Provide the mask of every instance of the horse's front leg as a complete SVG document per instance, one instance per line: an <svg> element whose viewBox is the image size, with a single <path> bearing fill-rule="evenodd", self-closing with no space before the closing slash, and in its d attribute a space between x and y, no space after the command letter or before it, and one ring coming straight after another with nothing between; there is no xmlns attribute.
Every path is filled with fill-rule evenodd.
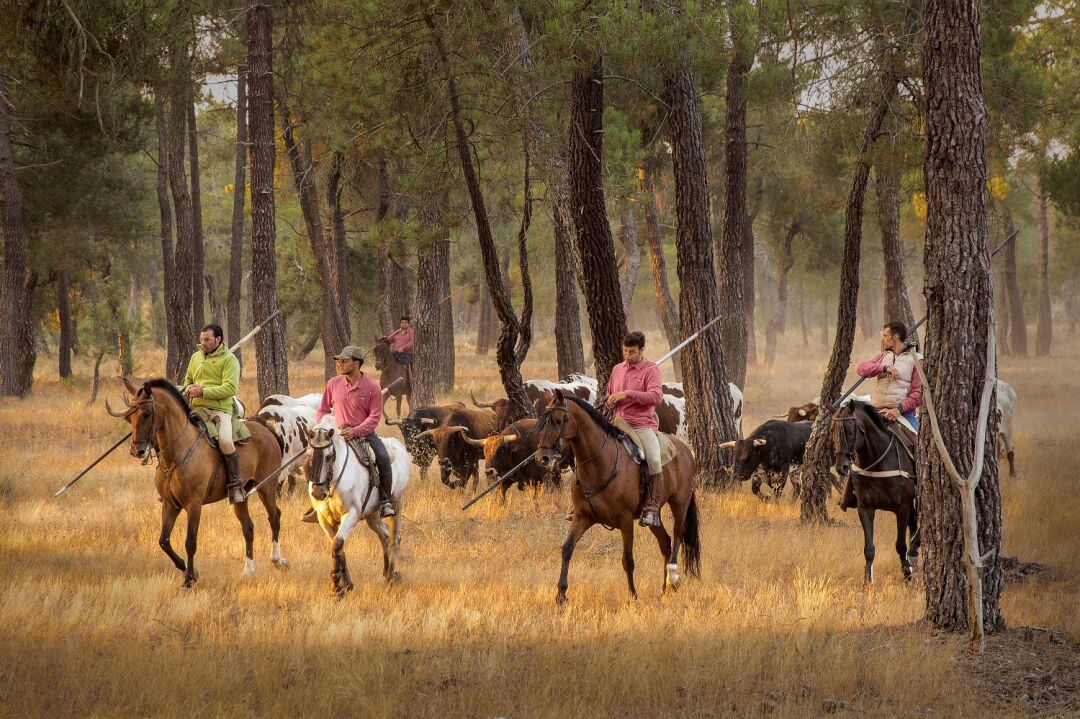
<svg viewBox="0 0 1080 719"><path fill-rule="evenodd" d="M634 533L634 525L632 520L624 524L620 529L622 535L623 549L622 564L626 574L629 593L632 599L637 599L637 594L634 581L634 572L635 566L633 553Z"/></svg>
<svg viewBox="0 0 1080 719"><path fill-rule="evenodd" d="M875 554L874 541L874 510L859 507L858 511L860 520L864 534L864 550L865 566L864 579L867 585L872 585L873 581L873 563Z"/></svg>
<svg viewBox="0 0 1080 719"><path fill-rule="evenodd" d="M907 557L907 529L909 517L907 509L903 508L896 511L897 537L895 547L900 559L901 567L906 581L910 581L912 577L912 572L910 564Z"/></svg>
<svg viewBox="0 0 1080 719"><path fill-rule="evenodd" d="M184 508L187 514L187 530L185 544L185 548L187 556L187 566L183 584L184 588L191 588L198 579L198 573L195 566L194 559L197 548L197 541L202 507L201 503L193 503Z"/></svg>
<svg viewBox="0 0 1080 719"><path fill-rule="evenodd" d="M162 522L161 531L159 539L159 545L180 571L185 571L186 565L184 561L173 549L171 543L171 535L177 518L179 514L179 510L174 507L168 498L162 498Z"/></svg>
<svg viewBox="0 0 1080 719"><path fill-rule="evenodd" d="M347 565L344 550L344 544L349 535L360 519L359 513L354 506L341 519L332 543L332 551L335 561L335 567L338 574L336 585L336 593L342 597L346 591L351 591L354 587Z"/></svg>
<svg viewBox="0 0 1080 719"><path fill-rule="evenodd" d="M587 529L592 526L594 520L584 518L581 512L575 511L569 533L561 551L562 563L556 602L560 604L567 602L566 591L568 587L568 574L569 566L576 544Z"/></svg>

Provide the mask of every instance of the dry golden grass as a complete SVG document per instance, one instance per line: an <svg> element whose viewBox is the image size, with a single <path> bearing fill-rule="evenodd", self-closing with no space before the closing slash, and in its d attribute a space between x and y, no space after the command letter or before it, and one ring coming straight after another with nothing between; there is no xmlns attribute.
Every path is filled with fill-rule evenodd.
<svg viewBox="0 0 1080 719"><path fill-rule="evenodd" d="M5 716L80 714L201 715L376 715L399 710L409 715L743 715L810 716L826 710L850 716L985 716L988 701L970 689L964 638L933 636L921 625L923 588L903 583L892 547L892 517L878 521L878 584L868 593L861 583L861 535L855 516L834 511L841 527L802 528L793 503L762 505L747 490L701 498L704 577L661 601L661 561L650 533L637 532L638 602L627 600L617 536L596 527L584 536L571 566L570 605L559 609L553 602L569 498L551 491L535 502L513 490L506 508L486 499L465 515L458 510L466 495L415 478L406 495L400 585L383 585L377 539L363 526L346 545L356 589L341 602L330 598L328 545L317 526L299 523L305 497L286 500L282 546L293 567L282 574L269 563L269 535L261 508L255 510L258 572L242 579L242 540L236 520L223 503L205 510L198 556L201 581L189 592L157 544L159 513L150 469L119 451L57 501L49 495L125 431L99 404L87 409L86 367L71 383L39 375L33 399L0 403L0 505L0 706ZM1003 358L1002 375L1018 390L1018 480L1004 480L1006 553L1049 565L1050 573L1007 587L1003 603L1009 624L1057 628L1073 641L1080 637L1076 459L1080 381L1065 360ZM752 370L746 393L746 428L816 394L826 354L818 347L771 371ZM461 346L457 394L499 391L493 360ZM321 357L293 366L293 394L320 388ZM530 356L525 376L553 376L552 348L539 346ZM1032 710L1032 700L1005 697L992 706L994 715L1022 715ZM1075 356L1080 341L1060 338L1058 356ZM1074 685L1055 712L1077 711ZM255 405L254 376L250 372L240 396ZM183 519L173 537L182 547Z"/></svg>

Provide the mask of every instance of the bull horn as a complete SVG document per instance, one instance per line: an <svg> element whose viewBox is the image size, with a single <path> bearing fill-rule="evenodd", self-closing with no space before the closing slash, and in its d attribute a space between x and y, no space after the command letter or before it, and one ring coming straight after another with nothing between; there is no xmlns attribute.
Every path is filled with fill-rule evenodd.
<svg viewBox="0 0 1080 719"><path fill-rule="evenodd" d="M432 418L422 418L419 420L422 425L437 425L437 421Z"/></svg>
<svg viewBox="0 0 1080 719"><path fill-rule="evenodd" d="M737 442L735 441L726 441L728 442L724 442L719 445L720 448L730 448L735 447Z"/></svg>
<svg viewBox="0 0 1080 719"><path fill-rule="evenodd" d="M130 381L126 375L121 375L121 379L125 387L131 395L136 395L138 391Z"/></svg>
<svg viewBox="0 0 1080 719"><path fill-rule="evenodd" d="M106 398L105 403L106 410L109 415L120 418L127 418L127 412L117 412L111 409L107 399Z"/></svg>
<svg viewBox="0 0 1080 719"><path fill-rule="evenodd" d="M459 425L455 425L446 428L448 432L454 432L467 433L469 428L465 426Z"/></svg>
<svg viewBox="0 0 1080 719"><path fill-rule="evenodd" d="M465 441L474 446L483 446L486 444L486 440L482 439L475 439L462 432L462 437Z"/></svg>
<svg viewBox="0 0 1080 719"><path fill-rule="evenodd" d="M489 408L493 407L494 402L486 403L488 402L481 402L476 399L473 392L470 390L470 398L475 407L482 408Z"/></svg>
<svg viewBox="0 0 1080 719"><path fill-rule="evenodd" d="M401 425L403 420L399 419L395 420L395 419L389 417L385 417L384 422L388 425Z"/></svg>
<svg viewBox="0 0 1080 719"><path fill-rule="evenodd" d="M436 429L428 429L430 430L425 430L415 435L414 439L419 439L428 436L432 436Z"/></svg>
<svg viewBox="0 0 1080 719"><path fill-rule="evenodd" d="M766 439L762 438L757 438L753 440L753 445L756 446L762 446L766 445L767 441Z"/></svg>
<svg viewBox="0 0 1080 719"><path fill-rule="evenodd" d="M776 419L786 419L788 415L786 414L779 414L777 415L772 415L771 418Z"/></svg>
<svg viewBox="0 0 1080 719"><path fill-rule="evenodd" d="M507 435L502 438L505 443L511 443L516 441L520 438L518 434L510 434L512 435Z"/></svg>

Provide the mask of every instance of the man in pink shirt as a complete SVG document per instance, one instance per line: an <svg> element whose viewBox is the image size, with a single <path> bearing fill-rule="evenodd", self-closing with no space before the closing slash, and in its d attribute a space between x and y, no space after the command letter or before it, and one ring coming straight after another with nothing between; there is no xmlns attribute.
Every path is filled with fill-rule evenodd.
<svg viewBox="0 0 1080 719"><path fill-rule="evenodd" d="M876 379L871 395L871 402L888 421L899 421L901 417L917 432L919 428L919 421L916 412L921 403L922 388L921 379L914 366L915 358L913 352L908 352L905 343L908 331L904 322L890 322L883 327L881 338L881 351L872 358L857 365L856 370L861 377Z"/></svg>
<svg viewBox="0 0 1080 719"><path fill-rule="evenodd" d="M657 435L658 425L655 409L663 400L661 374L658 365L643 356L645 341L643 333L636 331L626 335L622 342L623 362L613 367L607 388L606 404L634 430L642 444L648 469L648 489L640 520L641 526L661 526L659 514L663 485L659 440Z"/></svg>
<svg viewBox="0 0 1080 719"><path fill-rule="evenodd" d="M402 316L400 320L399 329L390 334L385 338L388 342L391 350L398 361L407 366L411 364L413 360L414 344L414 330L411 326L411 321L409 316Z"/></svg>
<svg viewBox="0 0 1080 719"><path fill-rule="evenodd" d="M328 380L324 390L321 404L317 412L317 422L333 411L333 420L346 442L355 445L362 441L367 442L375 454L379 483L380 517L394 516L395 512L390 499L392 488L392 469L388 454L382 441L375 432L382 415L382 395L379 385L361 371L365 356L359 347L347 345L335 359L335 367L338 375Z"/></svg>

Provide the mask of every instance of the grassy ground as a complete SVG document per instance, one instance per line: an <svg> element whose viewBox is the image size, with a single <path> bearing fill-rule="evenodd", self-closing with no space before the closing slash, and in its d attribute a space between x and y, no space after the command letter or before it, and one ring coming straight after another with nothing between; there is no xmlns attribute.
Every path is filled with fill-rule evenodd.
<svg viewBox="0 0 1080 719"><path fill-rule="evenodd" d="M934 636L919 624L924 600L921 584L904 584L892 547L891 521L878 521L877 585L868 593L861 583L861 534L855 517L832 508L840 527L800 527L797 506L787 501L764 506L744 487L734 493L702 497L703 578L660 600L661 561L650 533L637 532L638 602L626 599L618 536L596 527L586 534L571 565L570 605L558 609L553 601L569 499L552 491L535 501L512 490L507 507L486 500L463 515L464 495L414 477L406 495L400 585L383 585L377 539L361 526L347 547L356 588L343 602L330 598L328 545L317 526L299 523L306 497L286 499L282 546L293 567L280 573L269 562L269 535L261 508L255 510L258 572L242 579L242 537L227 505L205 510L199 549L200 582L189 592L158 546L159 510L150 469L119 451L57 501L48 496L126 430L98 405L87 407L87 367L71 381L57 381L43 357L31 400L0 402L0 577L0 715L81 714L224 715L375 714L509 716L556 715L847 715L896 716L1077 715L1080 564L1076 473L1080 381L1067 359L1002 359L1001 375L1018 390L1018 480L1004 480L1005 552L1049 569L1007 586L1003 602L1010 631L994 640L984 661L968 657L963 636ZM794 350L778 368L752 370L746 391L747 428L815 395L826 355L821 347L801 348L793 336ZM473 389L493 397L499 389L493 360L460 346L457 397ZM293 395L321 388L321 357L292 365ZM553 377L553 348L537 347L524 370L527 377ZM1054 349L1058 357L1075 357L1080 340L1062 336ZM255 406L254 374L249 372L240 396ZM141 366L157 366L160 357L145 355Z"/></svg>

